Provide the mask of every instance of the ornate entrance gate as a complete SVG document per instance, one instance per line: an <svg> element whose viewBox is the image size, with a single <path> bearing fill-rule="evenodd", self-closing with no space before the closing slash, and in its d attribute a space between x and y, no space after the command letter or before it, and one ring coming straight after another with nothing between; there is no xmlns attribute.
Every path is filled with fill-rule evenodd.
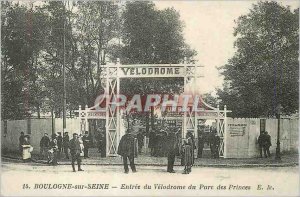
<svg viewBox="0 0 300 197"><path fill-rule="evenodd" d="M215 108L206 103L202 100L202 103L209 109L202 110L198 112L196 112L195 118L198 123L198 120L206 120L210 119L211 120L215 120L216 122L217 129L217 133L220 138L220 142L219 155L221 157L226 158L226 147L225 140L227 132L227 113L232 111L228 111L226 108L226 104L224 107L224 110L220 110L219 105Z"/></svg>
<svg viewBox="0 0 300 197"><path fill-rule="evenodd" d="M116 64L107 64L104 71L105 75L105 85L106 83L105 94L110 98L119 95L120 91L120 79L125 78L154 78L163 77L184 78L184 87L192 80L196 81L196 79L203 76L199 72L198 68L204 67L193 64L186 64L186 58L184 64L149 64L127 65L121 65L119 59L118 59ZM125 131L121 129L121 123L122 125L120 108L117 106L113 106L111 102L106 102L105 110L96 110L95 106L90 108L86 106L83 111L79 105L79 117L81 120L82 129L86 129L87 120L91 118L106 119L106 155L111 156L116 156L117 152L118 142ZM197 120L199 115L188 111L183 114L182 134L183 139L188 130L192 130L196 135L197 131ZM226 109L223 111L213 108L214 112L217 112L218 126L218 132L223 140L224 137L226 114ZM222 142L220 155L223 155L224 151L224 144L222 139ZM204 112L208 113L206 110Z"/></svg>

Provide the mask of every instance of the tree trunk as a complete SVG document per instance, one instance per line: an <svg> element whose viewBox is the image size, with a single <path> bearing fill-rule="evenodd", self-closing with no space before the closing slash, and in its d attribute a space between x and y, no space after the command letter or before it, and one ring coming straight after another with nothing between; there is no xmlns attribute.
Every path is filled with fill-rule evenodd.
<svg viewBox="0 0 300 197"><path fill-rule="evenodd" d="M40 107L39 102L36 107L37 107L37 111L38 119L40 119Z"/></svg>

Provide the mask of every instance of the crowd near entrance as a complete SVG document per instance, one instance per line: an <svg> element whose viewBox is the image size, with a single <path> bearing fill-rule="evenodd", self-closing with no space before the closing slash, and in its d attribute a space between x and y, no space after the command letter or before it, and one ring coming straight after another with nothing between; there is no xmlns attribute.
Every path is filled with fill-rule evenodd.
<svg viewBox="0 0 300 197"><path fill-rule="evenodd" d="M175 132L178 137L178 145L176 149L176 154L180 155L181 146L188 135L193 139L194 157L226 157L224 153L226 129L227 110L225 105L223 110L213 107L206 103L200 97L201 109L196 112L192 112L188 111L174 115L164 115L156 120L154 128L148 131L142 125L136 124L131 125L132 132L135 136L136 154L140 154L157 157L166 156L165 140L169 131ZM91 138L91 147L96 148L102 157L111 156L117 156L117 151L120 140L128 128L127 123L119 107L113 108L112 103L106 101L104 109L98 110L99 104L92 107L85 106L84 110L80 105L77 112L80 123L81 133L88 131ZM125 78L157 78L161 77L166 78L175 77L184 79L184 86L202 76L198 70L199 65L191 64L183 64L167 65L163 64L147 65L121 65L118 60L116 64L108 64L105 68L105 82L106 86L104 94L110 98L120 94L120 79ZM192 92L196 95L196 89Z"/></svg>

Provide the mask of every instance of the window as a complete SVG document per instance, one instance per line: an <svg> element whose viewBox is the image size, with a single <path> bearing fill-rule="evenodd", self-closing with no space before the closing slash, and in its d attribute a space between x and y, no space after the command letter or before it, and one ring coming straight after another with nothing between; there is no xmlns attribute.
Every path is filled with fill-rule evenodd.
<svg viewBox="0 0 300 197"><path fill-rule="evenodd" d="M260 119L260 133L265 132L266 128L266 119Z"/></svg>

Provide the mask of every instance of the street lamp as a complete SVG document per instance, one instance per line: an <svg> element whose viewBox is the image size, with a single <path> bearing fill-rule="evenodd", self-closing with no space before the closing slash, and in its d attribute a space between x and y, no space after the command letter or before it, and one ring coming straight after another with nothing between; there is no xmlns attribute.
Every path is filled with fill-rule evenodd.
<svg viewBox="0 0 300 197"><path fill-rule="evenodd" d="M278 121L277 136L277 141L276 154L275 159L277 160L281 160L280 151L280 116L282 107L280 103L277 107L277 113L276 111Z"/></svg>

